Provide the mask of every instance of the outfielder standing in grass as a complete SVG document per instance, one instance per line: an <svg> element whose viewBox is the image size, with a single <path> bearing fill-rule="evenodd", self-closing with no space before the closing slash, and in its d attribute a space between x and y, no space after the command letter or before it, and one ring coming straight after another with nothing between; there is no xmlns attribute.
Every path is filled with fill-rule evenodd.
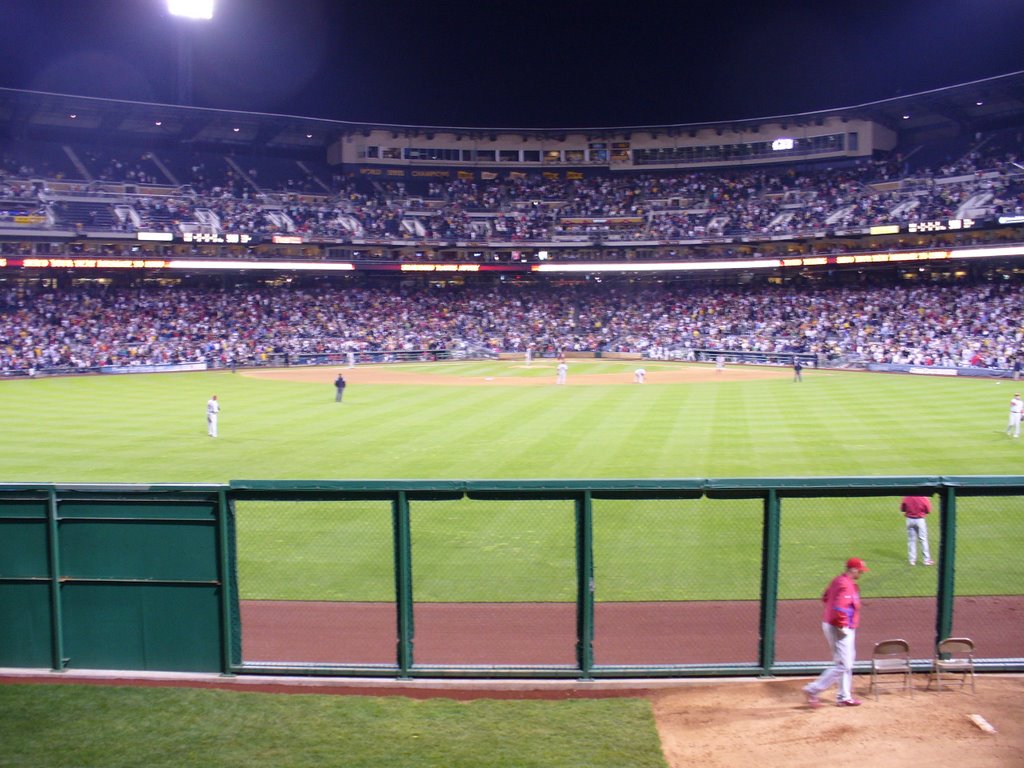
<svg viewBox="0 0 1024 768"><path fill-rule="evenodd" d="M556 368L556 384L562 385L566 383L568 366L564 360L560 360Z"/></svg>
<svg viewBox="0 0 1024 768"><path fill-rule="evenodd" d="M916 565L917 555L917 544L920 540L922 559L925 566L934 564L930 556L926 518L932 509L930 498L922 496L907 496L902 499L900 508L906 519L908 561L911 566Z"/></svg>
<svg viewBox="0 0 1024 768"><path fill-rule="evenodd" d="M1010 402L1009 420L1006 431L1007 435L1012 435L1013 438L1019 438L1022 415L1024 412L1024 400L1022 400L1020 393L1015 393Z"/></svg>
<svg viewBox="0 0 1024 768"><path fill-rule="evenodd" d="M855 636L860 616L860 596L857 581L862 573L870 570L862 559L854 557L847 560L844 571L831 581L822 596L824 607L822 625L823 633L832 653L833 664L822 672L816 680L804 687L808 706L815 708L821 706L819 695L838 681L837 706L858 706L862 703L852 696L852 675L855 658Z"/></svg>
<svg viewBox="0 0 1024 768"><path fill-rule="evenodd" d="M209 437L217 437L218 417L220 408L217 395L215 393L206 404L206 414L208 430Z"/></svg>
<svg viewBox="0 0 1024 768"><path fill-rule="evenodd" d="M336 390L335 402L342 402L345 386L346 388L346 382L342 374L339 373L334 383L334 386Z"/></svg>

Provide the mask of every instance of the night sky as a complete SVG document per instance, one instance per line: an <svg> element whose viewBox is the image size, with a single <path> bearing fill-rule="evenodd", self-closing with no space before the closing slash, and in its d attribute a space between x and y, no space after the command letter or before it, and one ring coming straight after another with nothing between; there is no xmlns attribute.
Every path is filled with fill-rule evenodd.
<svg viewBox="0 0 1024 768"><path fill-rule="evenodd" d="M192 103L197 106L377 123L476 127L564 128L657 125L763 117L854 105L1024 70L1024 3L1017 0L797 1L590 2L478 0L474 2L374 0L219 0L213 22L183 22L168 17L165 0L4 0L0 40L0 87L162 103L177 102L179 32L188 33L193 65Z"/></svg>

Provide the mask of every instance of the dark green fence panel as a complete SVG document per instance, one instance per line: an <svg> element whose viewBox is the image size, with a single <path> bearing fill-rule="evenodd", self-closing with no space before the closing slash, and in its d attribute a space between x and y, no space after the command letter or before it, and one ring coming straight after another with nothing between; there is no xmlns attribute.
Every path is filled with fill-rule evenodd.
<svg viewBox="0 0 1024 768"><path fill-rule="evenodd" d="M222 669L220 638L219 587L209 584L155 584L139 583L78 582L65 584L61 589L64 609L64 647L67 668L218 672Z"/></svg>
<svg viewBox="0 0 1024 768"><path fill-rule="evenodd" d="M14 667L47 668L52 666L51 645L53 637L53 626L51 620L49 584L45 582L31 582L13 583L5 579L0 582L0 667Z"/></svg>
<svg viewBox="0 0 1024 768"><path fill-rule="evenodd" d="M3 570L1 574L4 578L31 577L46 577L49 571L47 545L47 523L45 515L38 519L30 519L0 520L0 560Z"/></svg>
<svg viewBox="0 0 1024 768"><path fill-rule="evenodd" d="M51 587L48 542L48 493L41 489L4 493L0 490L0 666L50 667L52 658L50 651L53 634L50 594Z"/></svg>
<svg viewBox="0 0 1024 768"><path fill-rule="evenodd" d="M0 485L0 664L77 668L218 671L226 667L222 560L223 538L219 529L221 498L213 486L41 485Z"/></svg>
<svg viewBox="0 0 1024 768"><path fill-rule="evenodd" d="M213 520L202 522L186 520L172 521L142 517L130 520L78 519L61 521L61 558L64 576L77 579L124 579L216 581L218 577L216 540Z"/></svg>
<svg viewBox="0 0 1024 768"><path fill-rule="evenodd" d="M200 490L195 486L170 487L81 487L58 488L58 528L64 665L75 668L122 668L126 659L130 668L177 671L190 669L209 671L223 670L222 613L218 519L221 501L216 489Z"/></svg>

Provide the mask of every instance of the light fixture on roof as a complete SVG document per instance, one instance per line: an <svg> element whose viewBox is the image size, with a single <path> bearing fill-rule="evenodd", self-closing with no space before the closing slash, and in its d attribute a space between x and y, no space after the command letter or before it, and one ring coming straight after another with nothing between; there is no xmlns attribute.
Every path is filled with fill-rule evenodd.
<svg viewBox="0 0 1024 768"><path fill-rule="evenodd" d="M910 118L910 114L903 114L902 117L903 120L909 120Z"/></svg>
<svg viewBox="0 0 1024 768"><path fill-rule="evenodd" d="M232 130L237 133L238 132L240 132L240 128L238 127L234 127Z"/></svg>
<svg viewBox="0 0 1024 768"><path fill-rule="evenodd" d="M76 113L72 113L68 115L70 119L77 119L77 117L78 117Z"/></svg>
<svg viewBox="0 0 1024 768"><path fill-rule="evenodd" d="M980 106L979 107L984 105L984 101L980 100L976 101L976 106Z"/></svg>
<svg viewBox="0 0 1024 768"><path fill-rule="evenodd" d="M162 121L158 120L153 123L157 126L162 126Z"/></svg>
<svg viewBox="0 0 1024 768"><path fill-rule="evenodd" d="M213 18L214 4L214 0L167 0L167 4L168 10L171 15L186 18L204 20L209 20Z"/></svg>
<svg viewBox="0 0 1024 768"><path fill-rule="evenodd" d="M307 139L311 139L313 138L313 134L309 133L307 133L306 136Z"/></svg>

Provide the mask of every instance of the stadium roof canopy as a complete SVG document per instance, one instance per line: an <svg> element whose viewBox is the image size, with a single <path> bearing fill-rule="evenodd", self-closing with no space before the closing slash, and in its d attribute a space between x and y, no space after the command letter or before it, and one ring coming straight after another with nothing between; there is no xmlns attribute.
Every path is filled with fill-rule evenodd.
<svg viewBox="0 0 1024 768"><path fill-rule="evenodd" d="M656 126L612 126L547 129L530 128L413 126L349 122L297 116L245 112L125 101L0 88L0 135L24 139L112 141L130 144L190 143L253 151L271 151L320 153L341 137L377 129L408 132L443 132L469 136L495 132L556 139L570 133L609 138L625 131L654 130L670 136L697 129L755 128L760 123L774 122L811 123L830 117L871 120L895 130L905 142L1024 124L1024 70L979 81L862 104L814 112L725 121Z"/></svg>

